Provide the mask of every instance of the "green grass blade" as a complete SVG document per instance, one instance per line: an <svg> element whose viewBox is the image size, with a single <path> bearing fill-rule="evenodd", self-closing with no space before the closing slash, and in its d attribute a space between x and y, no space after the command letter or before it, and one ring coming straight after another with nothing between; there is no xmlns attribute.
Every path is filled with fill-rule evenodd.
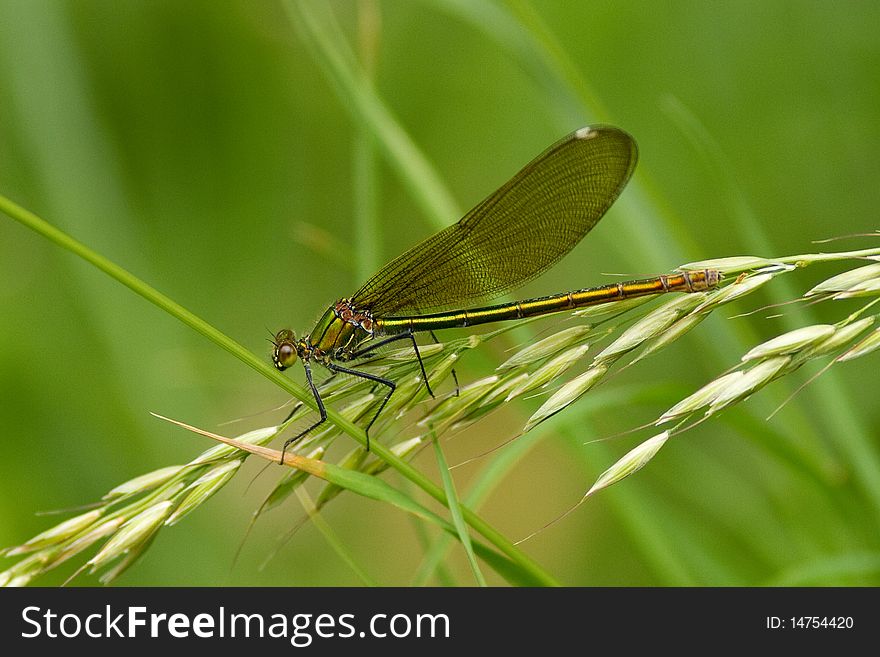
<svg viewBox="0 0 880 657"><path fill-rule="evenodd" d="M483 587L487 585L484 577L478 566L473 550L469 533L462 516L458 498L453 479L449 470L447 462L441 446L435 435L433 442L439 469L449 505L450 513L458 536L467 556L470 567L478 584Z"/></svg>
<svg viewBox="0 0 880 657"><path fill-rule="evenodd" d="M457 528L416 501L410 496L379 478L329 463L323 463L321 471L312 473L335 485L365 497L389 504L418 518L436 525L454 537L462 536ZM490 548L478 542L473 542L472 551L477 554L500 575L512 583L533 586L542 586L547 584L544 578L536 578L527 568L499 554Z"/></svg>
<svg viewBox="0 0 880 657"><path fill-rule="evenodd" d="M425 555L439 542L429 533L428 528L425 523L409 515L417 539L422 550ZM431 573L435 575L440 586L449 587L453 587L457 585L454 577L444 563L437 563ZM419 573L418 569L412 578L411 585L416 587L416 583ZM448 535L444 533L440 535L445 541ZM422 564L426 561L423 557ZM424 583L418 585L423 586Z"/></svg>
<svg viewBox="0 0 880 657"><path fill-rule="evenodd" d="M415 501L411 497L378 478L327 463L326 480L363 496L390 504L419 518L437 525L448 534L457 538L462 537L457 528ZM500 575L512 584L531 586L545 586L548 582L543 578L536 578L527 568L501 555L479 542L473 542L472 551L477 554Z"/></svg>
<svg viewBox="0 0 880 657"><path fill-rule="evenodd" d="M381 479L327 463L325 472L327 481L363 496L390 504L420 519L433 523L453 537L460 538L461 534L456 527L415 501L408 495ZM499 574L511 583L530 586L547 586L547 580L542 577L537 577L521 564L503 556L479 542L472 542L472 551L477 554Z"/></svg>
<svg viewBox="0 0 880 657"><path fill-rule="evenodd" d="M479 509L491 493L520 461L533 449L549 436L556 435L560 427L566 428L563 415L515 439L502 447L476 477L463 501L468 508ZM636 397L645 390L645 386L634 386L614 391L597 391L583 401L587 408L579 417L589 413L589 409L600 408L607 410L613 408L617 404L627 407L631 405ZM431 546L425 555L413 579L413 586L423 586L428 582L442 561L451 544L451 536L441 535Z"/></svg>
<svg viewBox="0 0 880 657"><path fill-rule="evenodd" d="M767 582L766 586L806 586L827 585L837 582L841 586L876 585L880 577L880 553L875 552L861 553L856 552L828 556L791 566L778 574Z"/></svg>
<svg viewBox="0 0 880 657"><path fill-rule="evenodd" d="M350 110L354 123L374 133L378 147L382 150L388 163L397 173L435 228L442 228L463 214L429 161L401 127L362 71L358 69L347 47L338 36L331 14L316 9L314 4L300 0L287 0L284 4L292 24L339 95L342 106Z"/></svg>
<svg viewBox="0 0 880 657"><path fill-rule="evenodd" d="M375 145L372 134L365 130L360 130L353 145L354 196L354 239L358 247L355 252L357 254L355 272L357 280L367 280L372 273L377 270L380 260L381 224L378 220L377 197L378 178L375 151Z"/></svg>
<svg viewBox="0 0 880 657"><path fill-rule="evenodd" d="M356 280L367 280L381 265L382 224L379 218L379 176L376 145L373 131L363 127L356 131L353 149L353 214L355 243L359 246L354 252L356 263L355 270ZM381 32L381 21L378 5L374 2L360 2L358 6L358 52L367 78L373 80L379 49L379 40Z"/></svg>
<svg viewBox="0 0 880 657"><path fill-rule="evenodd" d="M390 504L400 509L444 528L449 525L442 518L415 501L412 497L393 487L382 479L326 462L323 479L340 487L365 497Z"/></svg>
<svg viewBox="0 0 880 657"><path fill-rule="evenodd" d="M366 586L374 587L378 585L358 563L331 526L326 522L310 497L302 487L297 487L295 492L311 521L334 551L340 558Z"/></svg>
<svg viewBox="0 0 880 657"><path fill-rule="evenodd" d="M579 84L566 78L553 56L516 17L497 3L483 0L423 0L424 4L429 5L467 24L498 44L523 66L535 83L544 88L546 96L555 100L551 106L559 115L558 123L567 125L578 124L584 122L584 106L592 106L594 95L584 87L580 87L581 97L571 91ZM583 98L590 98L586 103Z"/></svg>

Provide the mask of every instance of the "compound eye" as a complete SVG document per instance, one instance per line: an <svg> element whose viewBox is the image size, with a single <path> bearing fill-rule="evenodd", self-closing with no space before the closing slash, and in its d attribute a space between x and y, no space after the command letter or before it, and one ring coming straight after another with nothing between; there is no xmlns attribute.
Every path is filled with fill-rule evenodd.
<svg viewBox="0 0 880 657"><path fill-rule="evenodd" d="M275 349L273 356L273 361L277 369L282 371L291 366L297 360L297 353L294 345L288 342L281 342Z"/></svg>

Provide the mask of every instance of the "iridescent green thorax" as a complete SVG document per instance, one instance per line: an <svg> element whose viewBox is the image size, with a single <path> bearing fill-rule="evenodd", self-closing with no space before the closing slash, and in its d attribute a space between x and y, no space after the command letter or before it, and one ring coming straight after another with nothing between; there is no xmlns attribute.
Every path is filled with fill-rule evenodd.
<svg viewBox="0 0 880 657"><path fill-rule="evenodd" d="M309 355L319 360L330 358L344 359L357 345L373 337L373 321L369 312L356 310L347 299L341 299L335 305L330 307L319 320L311 332L304 339L311 351Z"/></svg>

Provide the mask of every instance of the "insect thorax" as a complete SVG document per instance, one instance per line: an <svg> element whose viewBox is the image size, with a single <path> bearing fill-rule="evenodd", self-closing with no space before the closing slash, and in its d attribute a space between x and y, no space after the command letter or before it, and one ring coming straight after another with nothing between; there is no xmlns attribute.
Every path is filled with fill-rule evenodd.
<svg viewBox="0 0 880 657"><path fill-rule="evenodd" d="M334 305L327 309L310 334L308 340L313 355L316 359L337 358L344 359L357 345L373 337L373 319L369 311L361 311L356 309L348 299L341 299Z"/></svg>

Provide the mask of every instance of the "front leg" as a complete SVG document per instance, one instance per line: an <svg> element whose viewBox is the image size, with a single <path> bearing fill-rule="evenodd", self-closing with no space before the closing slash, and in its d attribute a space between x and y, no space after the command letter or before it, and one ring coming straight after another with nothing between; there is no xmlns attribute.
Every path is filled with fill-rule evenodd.
<svg viewBox="0 0 880 657"><path fill-rule="evenodd" d="M292 409L282 422L281 424L284 424L290 420L293 416L302 406L303 402L299 401L294 405ZM318 387L322 388L332 381L337 374L333 373L323 381Z"/></svg>
<svg viewBox="0 0 880 657"><path fill-rule="evenodd" d="M312 425L292 438L286 440L283 446L281 454L280 463L283 464L287 448L305 436L325 422L327 418L327 412L319 392L313 382L311 368L308 361L303 361L307 382L309 387L312 392L318 408L320 419Z"/></svg>

